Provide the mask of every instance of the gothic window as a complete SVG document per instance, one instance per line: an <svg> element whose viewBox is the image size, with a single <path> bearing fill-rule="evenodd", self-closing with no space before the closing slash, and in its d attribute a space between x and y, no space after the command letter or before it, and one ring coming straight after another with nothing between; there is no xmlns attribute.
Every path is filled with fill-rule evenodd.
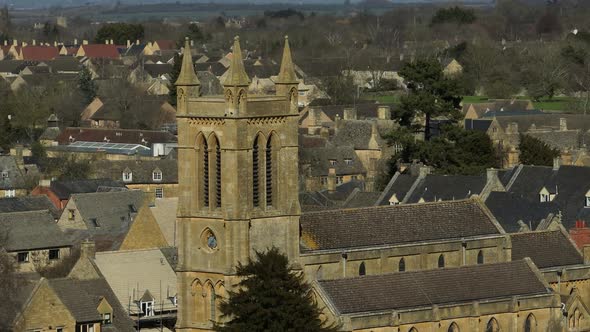
<svg viewBox="0 0 590 332"><path fill-rule="evenodd" d="M483 252L481 249L478 253L477 258L477 264L484 264L484 259Z"/></svg>
<svg viewBox="0 0 590 332"><path fill-rule="evenodd" d="M215 290L213 286L211 286L210 289L210 319L211 321L215 321L216 319L216 295Z"/></svg>
<svg viewBox="0 0 590 332"><path fill-rule="evenodd" d="M221 188L222 165L221 155L221 151L219 142L216 136L214 139L215 151L215 207L220 208L222 203Z"/></svg>
<svg viewBox="0 0 590 332"><path fill-rule="evenodd" d="M272 152L273 146L273 136L271 135L268 139L266 147L266 169L265 173L266 177L266 206L269 207L273 205L273 150Z"/></svg>
<svg viewBox="0 0 590 332"><path fill-rule="evenodd" d="M359 276L365 276L366 274L366 269L365 262L361 262L360 266L359 267Z"/></svg>
<svg viewBox="0 0 590 332"><path fill-rule="evenodd" d="M445 261L444 256L445 255L441 254L438 259L438 268L444 268L445 266Z"/></svg>
<svg viewBox="0 0 590 332"><path fill-rule="evenodd" d="M254 141L252 153L253 164L252 165L253 192L252 194L253 204L254 207L259 207L260 205L260 159L259 152L260 154L259 147L260 149L259 142L259 137L256 137Z"/></svg>
<svg viewBox="0 0 590 332"><path fill-rule="evenodd" d="M498 323L496 319L492 317L488 322L487 326L486 327L485 332L499 332L500 330L499 324Z"/></svg>
<svg viewBox="0 0 590 332"><path fill-rule="evenodd" d="M532 313L528 315L525 322L524 332L536 332L536 327L537 325L535 316Z"/></svg>
<svg viewBox="0 0 590 332"><path fill-rule="evenodd" d="M413 327L408 331L411 332L418 332L418 330L414 327Z"/></svg>
<svg viewBox="0 0 590 332"><path fill-rule="evenodd" d="M398 271L401 272L405 272L406 268L405 259L403 258L401 258L398 265Z"/></svg>
<svg viewBox="0 0 590 332"><path fill-rule="evenodd" d="M209 207L209 150L207 140L203 139L201 148L202 157L203 163L202 161L203 176L202 180L203 186L202 185L203 203L203 207Z"/></svg>
<svg viewBox="0 0 590 332"><path fill-rule="evenodd" d="M448 332L460 332L459 328L457 324L453 322L449 327L448 330Z"/></svg>

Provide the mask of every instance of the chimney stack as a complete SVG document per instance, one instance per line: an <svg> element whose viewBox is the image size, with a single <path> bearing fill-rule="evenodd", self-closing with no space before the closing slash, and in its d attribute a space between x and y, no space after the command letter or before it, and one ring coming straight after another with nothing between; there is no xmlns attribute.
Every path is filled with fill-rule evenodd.
<svg viewBox="0 0 590 332"><path fill-rule="evenodd" d="M36 46L36 41L34 38L32 41L32 46Z"/></svg>
<svg viewBox="0 0 590 332"><path fill-rule="evenodd" d="M109 44L109 40L107 40L109 39L105 40L105 44L108 45Z"/></svg>
<svg viewBox="0 0 590 332"><path fill-rule="evenodd" d="M75 38L73 44L76 45L78 44L78 42L77 38Z"/></svg>
<svg viewBox="0 0 590 332"><path fill-rule="evenodd" d="M379 106L378 107L378 118L381 120L391 120L391 110L389 106L381 105Z"/></svg>
<svg viewBox="0 0 590 332"><path fill-rule="evenodd" d="M114 45L114 40L112 39L110 39L110 45Z"/></svg>
<svg viewBox="0 0 590 332"><path fill-rule="evenodd" d="M336 172L335 168L331 167L330 169L329 167L329 172L327 181L328 187L328 191L330 192L334 192L336 189Z"/></svg>
<svg viewBox="0 0 590 332"><path fill-rule="evenodd" d="M136 45L140 45L140 41L138 38L136 41Z"/></svg>
<svg viewBox="0 0 590 332"><path fill-rule="evenodd" d="M89 41L88 43L88 40L83 40L82 43L84 45L88 45Z"/></svg>
<svg viewBox="0 0 590 332"><path fill-rule="evenodd" d="M4 40L4 46L8 46L8 40Z"/></svg>
<svg viewBox="0 0 590 332"><path fill-rule="evenodd" d="M94 259L96 250L95 249L95 244L92 240L87 239L81 243L80 252L80 257L83 258Z"/></svg>
<svg viewBox="0 0 590 332"><path fill-rule="evenodd" d="M553 158L553 170L556 171L560 168L561 164L561 159L558 155L558 157Z"/></svg>
<svg viewBox="0 0 590 332"><path fill-rule="evenodd" d="M18 42L17 39L14 39L13 42L13 46L18 46Z"/></svg>
<svg viewBox="0 0 590 332"><path fill-rule="evenodd" d="M560 118L559 121L559 130L562 131L567 131L567 119L565 118Z"/></svg>
<svg viewBox="0 0 590 332"><path fill-rule="evenodd" d="M356 108L346 108L345 107L343 116L344 120L356 120L357 118L357 113Z"/></svg>
<svg viewBox="0 0 590 332"><path fill-rule="evenodd" d="M131 43L130 40L127 40L126 45L127 48L130 48L131 47Z"/></svg>

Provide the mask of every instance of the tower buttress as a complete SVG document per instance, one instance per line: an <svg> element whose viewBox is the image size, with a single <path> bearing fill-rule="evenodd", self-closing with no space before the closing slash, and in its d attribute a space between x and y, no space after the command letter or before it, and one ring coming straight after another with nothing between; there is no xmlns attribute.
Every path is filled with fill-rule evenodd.
<svg viewBox="0 0 590 332"><path fill-rule="evenodd" d="M175 83L177 90L177 114L187 114L187 101L189 97L198 97L200 93L200 83L194 69L190 47L190 42L188 37L186 37L184 46L181 70L177 80Z"/></svg>
<svg viewBox="0 0 590 332"><path fill-rule="evenodd" d="M285 40L283 53L280 70L277 80L275 83L276 89L276 94L279 96L286 96L290 103L290 112L294 113L298 112L298 85L299 83L295 72L291 54L288 36L285 36Z"/></svg>

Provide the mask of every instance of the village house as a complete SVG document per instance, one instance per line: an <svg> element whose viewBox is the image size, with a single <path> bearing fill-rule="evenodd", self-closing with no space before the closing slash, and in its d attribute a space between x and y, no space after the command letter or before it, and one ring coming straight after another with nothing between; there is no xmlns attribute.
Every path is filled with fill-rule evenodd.
<svg viewBox="0 0 590 332"><path fill-rule="evenodd" d="M22 157L20 158L9 155L0 155L0 197L13 197L26 195L27 191L26 174L24 174L22 166L24 165L19 166L19 162L22 162Z"/></svg>
<svg viewBox="0 0 590 332"><path fill-rule="evenodd" d="M32 190L31 195L36 196L46 196L58 210L63 210L67 204L70 198L73 194L88 193L103 192L117 190L126 190L125 184L120 181L116 181L109 179L91 179L87 180L61 180L43 181L36 187Z"/></svg>
<svg viewBox="0 0 590 332"><path fill-rule="evenodd" d="M21 197L5 198L0 198L0 214L6 213L39 211L44 210L49 211L55 219L59 218L60 212L52 203L47 196L19 196Z"/></svg>

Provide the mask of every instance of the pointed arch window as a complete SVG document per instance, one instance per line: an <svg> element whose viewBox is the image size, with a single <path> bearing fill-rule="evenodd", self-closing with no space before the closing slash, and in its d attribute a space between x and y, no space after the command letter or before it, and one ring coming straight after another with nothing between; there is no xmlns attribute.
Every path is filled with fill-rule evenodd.
<svg viewBox="0 0 590 332"><path fill-rule="evenodd" d="M477 264L484 264L484 257L483 252L481 249L478 253L477 258Z"/></svg>
<svg viewBox="0 0 590 332"><path fill-rule="evenodd" d="M398 271L400 272L404 272L406 271L406 267L405 260L404 258L401 258L398 265Z"/></svg>
<svg viewBox="0 0 590 332"><path fill-rule="evenodd" d="M444 256L445 255L441 254L438 259L438 268L444 268L445 266L445 261Z"/></svg>
<svg viewBox="0 0 590 332"><path fill-rule="evenodd" d="M535 332L537 331L536 326L537 328L537 324L535 316L532 313L528 315L526 321L525 320L524 332Z"/></svg>
<svg viewBox="0 0 590 332"><path fill-rule="evenodd" d="M460 332L458 325L455 322L451 323L451 324L448 329L448 332Z"/></svg>
<svg viewBox="0 0 590 332"><path fill-rule="evenodd" d="M215 290L213 286L211 286L210 289L210 319L211 321L215 321L216 319L216 295Z"/></svg>
<svg viewBox="0 0 590 332"><path fill-rule="evenodd" d="M209 150L207 141L203 137L202 146L202 157L203 163L202 161L203 176L202 180L203 186L202 185L203 204L204 208L209 206Z"/></svg>
<svg viewBox="0 0 590 332"><path fill-rule="evenodd" d="M215 138L214 136L215 154L215 207L220 208L222 203L221 184L222 170L222 166L221 151L219 141L216 136Z"/></svg>
<svg viewBox="0 0 590 332"><path fill-rule="evenodd" d="M265 167L266 167L265 171L266 179L266 206L269 207L273 205L273 147L273 143L274 139L272 134L268 139L266 146L266 151L265 155L266 163Z"/></svg>
<svg viewBox="0 0 590 332"><path fill-rule="evenodd" d="M487 326L486 327L485 332L499 332L500 330L499 324L498 323L496 319L492 317L488 322Z"/></svg>
<svg viewBox="0 0 590 332"><path fill-rule="evenodd" d="M361 262L360 266L359 267L359 276L365 276L366 274L366 269L365 262Z"/></svg>
<svg viewBox="0 0 590 332"><path fill-rule="evenodd" d="M252 192L253 206L258 208L260 205L260 145L260 137L256 137L254 141L252 152L252 158L253 162L252 166L252 170L253 188L252 186L253 194Z"/></svg>

